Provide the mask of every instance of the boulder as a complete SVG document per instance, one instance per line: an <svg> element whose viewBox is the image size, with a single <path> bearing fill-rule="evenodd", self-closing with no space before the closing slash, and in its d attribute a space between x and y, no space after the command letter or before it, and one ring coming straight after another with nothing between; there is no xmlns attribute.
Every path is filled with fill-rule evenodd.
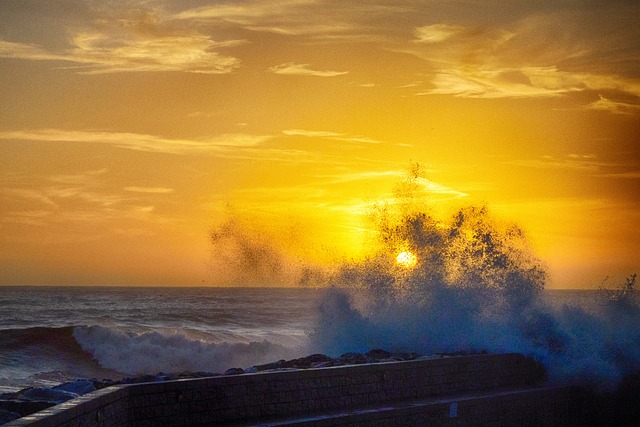
<svg viewBox="0 0 640 427"><path fill-rule="evenodd" d="M295 359L287 363L286 367L301 368L309 368L313 367L318 364L323 363L330 362L334 360L330 357L323 354L314 354L301 358Z"/></svg>
<svg viewBox="0 0 640 427"><path fill-rule="evenodd" d="M55 405L54 403L47 401L34 401L14 399L7 400L0 400L0 409L3 410L19 414L20 417L26 416L40 411L48 408Z"/></svg>
<svg viewBox="0 0 640 427"><path fill-rule="evenodd" d="M361 353L345 353L340 356L339 360L345 364L359 364L370 363L371 360Z"/></svg>
<svg viewBox="0 0 640 427"><path fill-rule="evenodd" d="M284 368L287 363L284 359L282 359L275 362L270 363L261 365L256 365L252 367L253 369L254 367L257 372L268 370L280 369Z"/></svg>
<svg viewBox="0 0 640 427"><path fill-rule="evenodd" d="M93 382L89 380L78 379L74 381L61 384L53 387L52 390L59 390L74 393L80 396L97 390Z"/></svg>
<svg viewBox="0 0 640 427"><path fill-rule="evenodd" d="M399 353L391 353L390 357L389 358L393 360L404 361L412 360L416 360L420 355L418 353L412 352L401 352Z"/></svg>
<svg viewBox="0 0 640 427"><path fill-rule="evenodd" d="M381 349L373 349L366 353L366 356L372 359L380 360L389 359L391 355L391 353Z"/></svg>
<svg viewBox="0 0 640 427"><path fill-rule="evenodd" d="M0 408L0 424L4 424L17 419L22 417L21 416L21 415L15 412Z"/></svg>
<svg viewBox="0 0 640 427"><path fill-rule="evenodd" d="M50 402L56 404L65 402L80 396L75 393L63 390L58 390L49 388L35 387L25 389L20 392L20 398L26 400Z"/></svg>

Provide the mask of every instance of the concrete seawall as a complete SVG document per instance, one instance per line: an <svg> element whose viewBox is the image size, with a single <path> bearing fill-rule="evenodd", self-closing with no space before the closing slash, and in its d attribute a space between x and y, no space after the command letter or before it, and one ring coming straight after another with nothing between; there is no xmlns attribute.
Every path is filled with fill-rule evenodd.
<svg viewBox="0 0 640 427"><path fill-rule="evenodd" d="M462 356L410 361L237 375L109 387L6 424L7 427L26 426L43 427L66 426L157 426L228 425L304 425L308 426L405 425L514 425L567 425L575 421L580 409L576 406L577 390L567 387L548 387L543 385L544 373L541 367L531 359L518 354Z"/></svg>

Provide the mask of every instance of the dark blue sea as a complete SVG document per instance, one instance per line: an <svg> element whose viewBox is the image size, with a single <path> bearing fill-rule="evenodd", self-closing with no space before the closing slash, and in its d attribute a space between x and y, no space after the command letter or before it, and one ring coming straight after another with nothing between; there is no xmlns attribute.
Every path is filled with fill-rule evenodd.
<svg viewBox="0 0 640 427"><path fill-rule="evenodd" d="M540 301L508 315L489 298L463 293L434 297L430 302L412 295L381 302L360 291L293 288L0 287L0 392L16 391L29 386L50 386L77 378L115 379L144 374L195 372L222 372L233 367L247 368L254 365L321 352L334 357L346 352L365 352L373 348L428 354L441 351L521 352L535 357L547 366L554 379L570 381L617 381L623 374L640 366L640 329L636 307L606 314L606 299L597 291L544 290Z"/></svg>
<svg viewBox="0 0 640 427"><path fill-rule="evenodd" d="M231 367L247 367L256 364L300 355L316 322L318 302L323 292L311 289L227 288L12 287L0 287L0 392L17 390L29 386L50 386L75 378L120 378L127 375L155 374L161 371L175 373L186 371L222 372Z"/></svg>

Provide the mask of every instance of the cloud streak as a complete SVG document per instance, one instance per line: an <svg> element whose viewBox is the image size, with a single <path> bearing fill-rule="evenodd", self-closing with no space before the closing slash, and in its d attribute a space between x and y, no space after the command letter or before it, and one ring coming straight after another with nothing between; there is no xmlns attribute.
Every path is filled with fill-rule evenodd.
<svg viewBox="0 0 640 427"><path fill-rule="evenodd" d="M628 179L635 179L640 178L637 165L634 161L607 161L599 159L598 156L591 154L570 154L564 157L560 157L548 155L533 159L516 159L502 162L504 164L539 169L551 169L555 170L580 173L586 176L601 178Z"/></svg>
<svg viewBox="0 0 640 427"><path fill-rule="evenodd" d="M105 8L100 5L92 5L95 17L92 22L67 29L66 47L46 43L41 45L4 40L0 40L0 57L27 60L69 62L74 65L66 66L83 74L95 74L129 72L181 72L211 74L224 74L232 72L239 67L240 60L230 55L221 54L220 50L236 46L246 41L235 39L216 41L209 35L193 29L187 25L176 25L170 15L159 6L125 4L118 7Z"/></svg>
<svg viewBox="0 0 640 427"><path fill-rule="evenodd" d="M465 66L466 67L442 69L435 73L431 83L433 87L427 90L417 92L416 95L452 95L457 97L495 99L500 98L531 98L556 97L578 92L591 91L597 92L616 91L626 93L639 100L637 104L609 100L600 95L600 100L588 105L586 108L623 114L630 114L640 109L640 84L632 80L612 75L599 75L564 72L559 70L555 67L548 67L498 68Z"/></svg>
<svg viewBox="0 0 640 427"><path fill-rule="evenodd" d="M322 71L318 70L314 70L310 68L310 64L298 64L291 62L274 66L269 68L269 72L270 71L276 74L289 75L307 76L326 77L333 77L348 74L348 71L336 71L326 70Z"/></svg>
<svg viewBox="0 0 640 427"><path fill-rule="evenodd" d="M327 131L314 131L298 129L289 129L283 131L283 134L290 136L299 136L311 138L321 138L354 143L377 144L383 143L382 141L375 139L359 135L350 135L342 133Z"/></svg>
<svg viewBox="0 0 640 427"><path fill-rule="evenodd" d="M173 188L159 187L146 187L130 186L124 188L124 191L129 192L139 193L152 194L169 194L175 191Z"/></svg>
<svg viewBox="0 0 640 427"><path fill-rule="evenodd" d="M239 67L239 59L218 53L213 49L226 44L216 43L206 35L173 36L160 37L155 39L144 39L133 37L116 37L103 33L81 33L72 38L73 46L62 52L49 52L40 46L4 41L0 41L0 57L44 61L60 61L74 63L81 74L95 74L125 72L173 72L177 71L207 74L227 74Z"/></svg>
<svg viewBox="0 0 640 427"><path fill-rule="evenodd" d="M220 152L232 149L255 147L270 139L269 135L226 134L202 140L176 139L164 138L147 134L115 132L87 131L81 131L54 129L40 129L42 130L10 131L0 132L0 140L23 140L43 142L77 142L102 144L130 150L182 155Z"/></svg>
<svg viewBox="0 0 640 427"><path fill-rule="evenodd" d="M370 40L374 35L370 24L367 20L387 13L399 7L369 3L362 5L348 2L328 4L321 0L287 0L283 1L250 1L241 3L209 5L185 10L175 15L174 19L188 22L213 23L220 25L236 25L246 30L257 32L268 32L291 37L304 37L319 40Z"/></svg>
<svg viewBox="0 0 640 427"><path fill-rule="evenodd" d="M443 24L433 24L431 25L423 26L415 28L416 36L416 42L429 44L442 42L451 38L460 33L464 30L464 27L459 25Z"/></svg>
<svg viewBox="0 0 640 427"><path fill-rule="evenodd" d="M416 95L447 95L462 98L482 98L486 99L563 97L586 92L600 97L599 101L583 106L588 109L627 115L640 113L640 84L637 78L638 31L621 31L627 21L618 9L585 8L579 12L565 10L544 13L539 11L523 15L520 19L503 22L499 25L483 26L471 20L465 23L437 23L414 27L413 44L397 47L398 51L409 53L423 60L432 67ZM590 23L596 14L605 14L600 20L602 27L595 29Z"/></svg>
<svg viewBox="0 0 640 427"><path fill-rule="evenodd" d="M228 46L232 43L217 43L208 36L201 34L163 36L152 38L145 38L129 34L119 35L92 32L78 34L73 39L74 46L65 56L65 60L87 64L90 69L86 72L90 74L121 72L155 72L178 71L207 74L225 74L231 72L239 67L239 60L235 57L219 54L215 49Z"/></svg>
<svg viewBox="0 0 640 427"><path fill-rule="evenodd" d="M626 115L631 115L636 114L640 112L640 104L634 104L626 102L618 101L614 101L603 96L599 94L599 99L590 104L586 105L584 109L592 110L609 112L613 114Z"/></svg>

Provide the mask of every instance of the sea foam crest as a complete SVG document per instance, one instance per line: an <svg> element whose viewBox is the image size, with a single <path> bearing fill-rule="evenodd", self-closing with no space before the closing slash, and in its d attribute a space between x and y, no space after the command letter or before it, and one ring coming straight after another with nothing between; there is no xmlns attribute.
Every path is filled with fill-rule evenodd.
<svg viewBox="0 0 640 427"><path fill-rule="evenodd" d="M182 334L164 334L157 331L140 333L120 331L99 326L75 327L73 335L84 351L88 352L102 367L112 369L127 374L154 374L160 371L169 372L201 371L208 372L223 372L231 367L246 367L283 358L292 354L294 350L268 341L241 343L217 343L194 339Z"/></svg>

